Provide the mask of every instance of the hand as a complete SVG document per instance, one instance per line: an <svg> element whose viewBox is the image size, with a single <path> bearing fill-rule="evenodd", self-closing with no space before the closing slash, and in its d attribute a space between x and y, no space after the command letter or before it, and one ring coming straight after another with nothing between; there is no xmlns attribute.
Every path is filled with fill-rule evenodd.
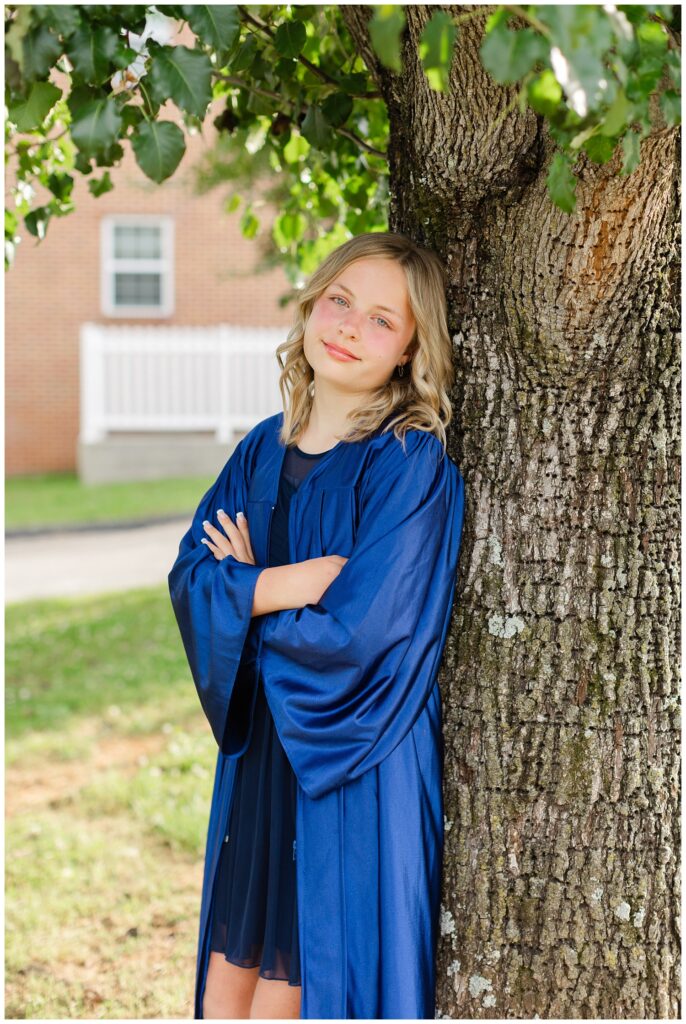
<svg viewBox="0 0 686 1024"><path fill-rule="evenodd" d="M202 523L211 540L203 538L201 542L211 550L217 560L221 560L230 555L240 562L256 564L251 545L247 521L244 515L239 512L236 517L237 525L233 523L231 518L220 508L217 513L217 517L225 532L224 534L207 520Z"/></svg>

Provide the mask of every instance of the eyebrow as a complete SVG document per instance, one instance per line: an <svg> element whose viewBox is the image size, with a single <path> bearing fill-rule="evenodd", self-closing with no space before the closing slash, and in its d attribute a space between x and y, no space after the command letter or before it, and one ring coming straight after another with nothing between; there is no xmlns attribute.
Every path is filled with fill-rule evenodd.
<svg viewBox="0 0 686 1024"><path fill-rule="evenodd" d="M393 308L377 304L375 308L381 309L389 312L397 316L402 321L404 321L402 314ZM330 287L337 287L348 293L352 297L354 297L354 293L341 282L337 281L331 283Z"/></svg>

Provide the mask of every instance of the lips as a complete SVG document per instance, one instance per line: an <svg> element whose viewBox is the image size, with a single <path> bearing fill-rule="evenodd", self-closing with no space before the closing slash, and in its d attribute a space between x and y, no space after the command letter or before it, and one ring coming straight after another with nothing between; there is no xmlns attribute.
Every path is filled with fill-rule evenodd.
<svg viewBox="0 0 686 1024"><path fill-rule="evenodd" d="M326 342L323 342L325 345L327 347L350 357L359 361L359 357L355 356L353 353L346 349L341 346Z"/></svg>

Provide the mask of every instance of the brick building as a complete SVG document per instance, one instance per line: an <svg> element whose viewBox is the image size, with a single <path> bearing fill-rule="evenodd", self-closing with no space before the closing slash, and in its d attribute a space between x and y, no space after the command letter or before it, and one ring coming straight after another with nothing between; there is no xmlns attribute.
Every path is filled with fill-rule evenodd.
<svg viewBox="0 0 686 1024"><path fill-rule="evenodd" d="M203 196L193 195L191 169L215 135L210 111L200 134L186 136L187 150L173 177L158 186L140 172L129 143L124 143L125 160L110 171L115 189L96 199L89 193L86 179L75 173L75 212L51 220L41 243L23 231L13 267L5 276L6 475L78 469L78 443L83 401L83 383L80 379L80 338L84 324L208 328L221 324L275 329L269 337L284 340L293 316L293 305L280 308L276 299L290 288L283 271L255 274L258 241L242 238L238 213L228 214L222 209L228 190L218 187ZM179 436L168 432L157 437L177 451ZM269 206L261 209L261 232L269 230ZM162 116L178 120L179 112L170 102ZM130 441L144 433L129 430ZM278 400L264 415L281 408ZM197 466L198 472L209 472L208 465ZM222 463L211 455L213 466Z"/></svg>

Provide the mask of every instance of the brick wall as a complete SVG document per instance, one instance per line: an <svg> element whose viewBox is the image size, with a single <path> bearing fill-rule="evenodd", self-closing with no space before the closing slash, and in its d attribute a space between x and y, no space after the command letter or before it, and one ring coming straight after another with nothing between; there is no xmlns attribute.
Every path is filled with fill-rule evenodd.
<svg viewBox="0 0 686 1024"><path fill-rule="evenodd" d="M239 227L240 211L229 215L221 209L230 187L219 186L203 196L193 195L191 168L216 135L209 113L201 135L187 136L187 150L175 174L160 186L151 182L140 172L128 142L124 144L126 155L119 167L110 170L115 189L97 199L88 192L87 181L75 173L75 211L62 218L52 218L42 243L24 232L11 270L5 275L6 475L75 469L79 416L79 329L82 322L205 325L220 322L284 327L284 339L294 314L292 305L280 309L276 299L290 287L284 272L275 270L256 276L252 271L258 259L259 234L254 240L243 239ZM110 318L102 314L100 299L100 221L106 214L139 212L171 214L175 227L175 309L172 316L160 319ZM259 212L263 233L273 212L266 204ZM163 116L178 119L177 109L168 103ZM11 180L11 164L7 170L7 181Z"/></svg>

